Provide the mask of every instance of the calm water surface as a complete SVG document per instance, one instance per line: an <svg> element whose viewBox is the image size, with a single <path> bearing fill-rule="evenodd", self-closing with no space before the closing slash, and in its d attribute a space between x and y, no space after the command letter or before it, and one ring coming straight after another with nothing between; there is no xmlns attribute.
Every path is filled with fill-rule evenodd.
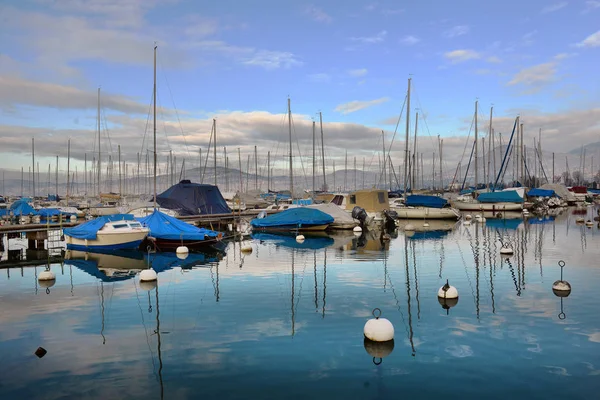
<svg viewBox="0 0 600 400"><path fill-rule="evenodd" d="M546 399L551 397L597 399L600 388L600 322L598 304L600 277L600 228L577 225L571 209L554 218L478 222L452 224L431 222L431 228L453 229L449 231L422 232L422 222L414 222L418 231L410 238L401 232L387 244L370 235L360 239L351 234L307 239L302 245L282 236L259 235L252 240L253 253L241 255L239 244L230 243L225 256L194 254L182 262L173 255L136 254L96 255L72 252L63 263L50 265L57 276L56 284L46 290L35 277L44 267L0 269L0 399L123 398L167 399L208 398L363 399L413 397ZM395 326L394 348L365 349L363 327L376 306ZM460 292L458 304L446 311L435 296L447 278ZM565 260L564 277L574 289L563 301L552 293L552 283L560 277L558 261ZM135 273L149 261L160 271L157 288L140 283ZM500 258L500 239L514 242L515 254L507 259ZM40 345L49 352L40 359L33 354ZM587 220L597 213L590 207Z"/></svg>

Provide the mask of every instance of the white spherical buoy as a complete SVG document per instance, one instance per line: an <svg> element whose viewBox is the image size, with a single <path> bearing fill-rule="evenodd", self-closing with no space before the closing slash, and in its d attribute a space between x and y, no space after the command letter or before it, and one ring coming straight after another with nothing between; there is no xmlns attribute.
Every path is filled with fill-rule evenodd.
<svg viewBox="0 0 600 400"><path fill-rule="evenodd" d="M43 281L55 281L56 278L54 273L52 271L48 270L43 270L38 276L38 281L42 282Z"/></svg>
<svg viewBox="0 0 600 400"><path fill-rule="evenodd" d="M145 269L141 271L140 276L140 281L145 282L149 282L158 280L157 279L157 274L153 269L149 268L150 269Z"/></svg>
<svg viewBox="0 0 600 400"><path fill-rule="evenodd" d="M563 280L563 269L566 263L562 260L557 263L561 269L561 275L560 280L555 281L552 286L553 293L559 297L568 297L571 291L571 286L568 281Z"/></svg>
<svg viewBox="0 0 600 400"><path fill-rule="evenodd" d="M431 225L427 222L424 222L423 227L428 227Z"/></svg>
<svg viewBox="0 0 600 400"><path fill-rule="evenodd" d="M245 253L251 253L253 250L251 245L247 244L246 244L241 247L241 251Z"/></svg>
<svg viewBox="0 0 600 400"><path fill-rule="evenodd" d="M465 215L465 217L466 220L471 220L472 218L473 217L469 214Z"/></svg>
<svg viewBox="0 0 600 400"><path fill-rule="evenodd" d="M593 226L593 222L590 220L588 220L585 222L586 226L591 227Z"/></svg>
<svg viewBox="0 0 600 400"><path fill-rule="evenodd" d="M515 252L513 250L510 246L504 245L500 250L500 254L505 255L511 255Z"/></svg>
<svg viewBox="0 0 600 400"><path fill-rule="evenodd" d="M439 289L438 292L438 297L444 299L456 299L459 297L457 289L454 287L449 285L448 280L447 280L446 284Z"/></svg>
<svg viewBox="0 0 600 400"><path fill-rule="evenodd" d="M373 363L376 365L380 365L383 359L391 354L394 348L394 339L384 342L375 342L365 337L364 340L364 347L368 354L373 357Z"/></svg>
<svg viewBox="0 0 600 400"><path fill-rule="evenodd" d="M450 299L451 298L446 298L438 297L438 301L442 308L447 311L447 314L449 314L449 309L457 305L459 299L458 298L454 298Z"/></svg>
<svg viewBox="0 0 600 400"><path fill-rule="evenodd" d="M406 226L405 224L404 231L415 231L415 227L411 224L407 224Z"/></svg>
<svg viewBox="0 0 600 400"><path fill-rule="evenodd" d="M153 281L141 281L140 284L140 288L145 291L149 291L157 287L157 281L155 280Z"/></svg>
<svg viewBox="0 0 600 400"><path fill-rule="evenodd" d="M70 222L76 222L77 218L77 216L75 215L71 215L70 218Z"/></svg>
<svg viewBox="0 0 600 400"><path fill-rule="evenodd" d="M301 234L296 236L296 240L299 244L300 243L304 242L305 238L304 235Z"/></svg>
<svg viewBox="0 0 600 400"><path fill-rule="evenodd" d="M586 220L582 217L578 217L577 219L576 217L576 223L584 223L585 221Z"/></svg>
<svg viewBox="0 0 600 400"><path fill-rule="evenodd" d="M386 342L394 339L394 328L391 322L384 318L380 318L381 312L380 308L375 308L373 311L374 318L367 321L364 327L364 336L368 339L375 342Z"/></svg>
<svg viewBox="0 0 600 400"><path fill-rule="evenodd" d="M362 232L362 228L359 226L357 226L353 228L353 232L360 232L358 233Z"/></svg>
<svg viewBox="0 0 600 400"><path fill-rule="evenodd" d="M189 249L185 246L178 246L176 250L176 254L187 254L189 253Z"/></svg>

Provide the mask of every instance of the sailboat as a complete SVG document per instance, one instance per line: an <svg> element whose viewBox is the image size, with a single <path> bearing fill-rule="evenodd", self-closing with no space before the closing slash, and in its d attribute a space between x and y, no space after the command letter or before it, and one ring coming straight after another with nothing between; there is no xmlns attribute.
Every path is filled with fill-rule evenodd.
<svg viewBox="0 0 600 400"><path fill-rule="evenodd" d="M408 149L410 122L410 110L411 78L408 79L407 100L406 133L405 144L405 151L404 168L405 172L404 189L404 204L398 206L392 209L398 214L398 218L403 219L459 219L460 215L458 211L451 207L449 203L444 199L438 196L426 195L407 195L408 181ZM415 142L416 140L416 127L415 129ZM411 193L413 188L411 184Z"/></svg>

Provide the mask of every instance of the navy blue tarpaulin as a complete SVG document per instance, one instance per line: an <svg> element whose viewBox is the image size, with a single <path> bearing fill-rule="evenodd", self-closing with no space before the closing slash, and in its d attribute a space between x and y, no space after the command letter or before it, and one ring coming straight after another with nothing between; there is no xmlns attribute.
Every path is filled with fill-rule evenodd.
<svg viewBox="0 0 600 400"><path fill-rule="evenodd" d="M165 214L155 209L152 214L138 219L142 224L150 229L149 236L159 239L168 240L202 241L207 237L213 238L218 236L219 232L197 227Z"/></svg>
<svg viewBox="0 0 600 400"><path fill-rule="evenodd" d="M194 215L217 214L232 213L217 186L206 184L201 184L193 183L188 180L182 180L181 182L171 187L157 196L157 203L162 207L176 211L180 215Z"/></svg>
<svg viewBox="0 0 600 400"><path fill-rule="evenodd" d="M253 219L251 222L252 227L257 228L298 228L323 225L326 225L334 222L334 218L328 214L313 208L298 207L289 209L267 217L258 219Z"/></svg>
<svg viewBox="0 0 600 400"><path fill-rule="evenodd" d="M421 207L442 208L448 204L447 200L443 198L438 196L424 195L408 195L405 202L406 206Z"/></svg>
<svg viewBox="0 0 600 400"><path fill-rule="evenodd" d="M544 189L535 188L530 190L527 194L527 196L532 197L552 197L556 195L554 190L550 190Z"/></svg>
<svg viewBox="0 0 600 400"><path fill-rule="evenodd" d="M521 203L525 200L514 190L509 190L507 191L492 192L486 193L481 193L477 198L478 201L482 203L497 203L502 202Z"/></svg>

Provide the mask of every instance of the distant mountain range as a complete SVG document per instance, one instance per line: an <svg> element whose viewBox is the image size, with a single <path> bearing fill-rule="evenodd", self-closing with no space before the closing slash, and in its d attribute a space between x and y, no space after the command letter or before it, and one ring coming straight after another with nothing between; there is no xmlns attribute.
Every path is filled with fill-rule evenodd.
<svg viewBox="0 0 600 400"><path fill-rule="evenodd" d="M569 151L569 154L575 155L579 156L582 152L582 148L586 150L586 154L591 155L596 154L600 152L600 140L599 142L591 143L584 145L583 147L579 147Z"/></svg>

